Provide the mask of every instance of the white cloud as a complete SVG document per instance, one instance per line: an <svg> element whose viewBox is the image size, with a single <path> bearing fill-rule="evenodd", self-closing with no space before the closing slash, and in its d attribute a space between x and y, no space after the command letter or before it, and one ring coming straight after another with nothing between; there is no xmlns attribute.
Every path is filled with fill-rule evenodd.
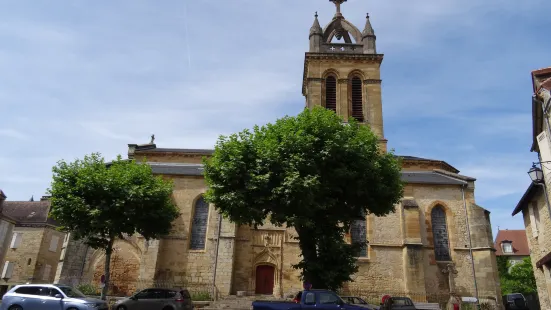
<svg viewBox="0 0 551 310"><path fill-rule="evenodd" d="M28 140L29 138L30 137L26 134L18 130L12 129L1 129L0 127L0 136L5 136L3 137L10 138L24 140Z"/></svg>

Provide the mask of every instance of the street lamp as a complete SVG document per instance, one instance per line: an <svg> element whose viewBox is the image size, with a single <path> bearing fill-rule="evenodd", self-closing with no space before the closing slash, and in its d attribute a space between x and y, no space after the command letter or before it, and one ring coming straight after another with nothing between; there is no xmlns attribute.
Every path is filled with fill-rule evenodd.
<svg viewBox="0 0 551 310"><path fill-rule="evenodd" d="M532 167L528 172L528 173L533 183L534 182L536 184L540 184L544 183L544 179L543 172L540 168L536 167L536 165L534 162Z"/></svg>
<svg viewBox="0 0 551 310"><path fill-rule="evenodd" d="M538 168L536 164L550 163L547 161L545 162L533 163L533 165L528 172L529 175L534 185L542 186L549 215L550 219L551 217L551 208L548 195L543 172L542 169Z"/></svg>

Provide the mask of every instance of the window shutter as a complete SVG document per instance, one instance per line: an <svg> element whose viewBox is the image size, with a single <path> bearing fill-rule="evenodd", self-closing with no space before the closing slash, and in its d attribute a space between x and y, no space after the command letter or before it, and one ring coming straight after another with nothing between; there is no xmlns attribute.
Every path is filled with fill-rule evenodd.
<svg viewBox="0 0 551 310"><path fill-rule="evenodd" d="M354 77L351 82L352 106L352 116L359 122L364 122L363 109L363 103L362 84L362 80L358 77Z"/></svg>
<svg viewBox="0 0 551 310"><path fill-rule="evenodd" d="M325 81L326 85L326 101L325 105L326 109L336 112L336 78L333 76L328 76Z"/></svg>
<svg viewBox="0 0 551 310"><path fill-rule="evenodd" d="M8 223L4 221L0 220L0 249L2 249L5 241L5 237L7 240Z"/></svg>
<svg viewBox="0 0 551 310"><path fill-rule="evenodd" d="M531 207L528 208L531 226L531 230L534 238L538 237L538 230L536 218L537 207L538 209L537 203L534 202Z"/></svg>
<svg viewBox="0 0 551 310"><path fill-rule="evenodd" d="M59 237L57 236L52 236L50 244L49 251L54 252L58 251L57 250L59 239Z"/></svg>
<svg viewBox="0 0 551 310"><path fill-rule="evenodd" d="M541 161L544 162L551 161L551 151L549 143L549 137L547 137L546 131L542 131L537 137L538 145L540 153ZM545 163L540 166L542 166L542 170L544 174L544 178L547 184L549 181L549 176L548 176L551 171L549 168L551 168L551 163Z"/></svg>
<svg viewBox="0 0 551 310"><path fill-rule="evenodd" d="M48 281L49 281L49 279L51 271L51 265L47 265L46 263L44 270L43 279L41 280Z"/></svg>
<svg viewBox="0 0 551 310"><path fill-rule="evenodd" d="M12 276L14 263L9 261L6 261L3 268L2 275L2 279L10 279L11 277Z"/></svg>
<svg viewBox="0 0 551 310"><path fill-rule="evenodd" d="M22 239L22 233L18 232L14 232L13 235L11 244L10 248L15 249L16 249L20 246Z"/></svg>

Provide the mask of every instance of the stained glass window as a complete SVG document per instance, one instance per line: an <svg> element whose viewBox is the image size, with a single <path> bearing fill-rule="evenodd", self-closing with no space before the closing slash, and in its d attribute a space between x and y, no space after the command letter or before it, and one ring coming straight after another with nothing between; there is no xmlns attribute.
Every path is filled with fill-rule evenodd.
<svg viewBox="0 0 551 310"><path fill-rule="evenodd" d="M432 231L433 235L434 244L435 256L436 261L451 261L449 245L449 238L447 229L446 216L445 210L441 206L437 206L432 209L431 214Z"/></svg>
<svg viewBox="0 0 551 310"><path fill-rule="evenodd" d="M356 220L352 223L350 231L351 243L364 243L358 254L359 257L367 257L367 227L365 217L364 219Z"/></svg>
<svg viewBox="0 0 551 310"><path fill-rule="evenodd" d="M195 250L201 250L205 249L207 226L208 220L209 206L202 196L195 202L194 212L192 222L191 236L190 249Z"/></svg>

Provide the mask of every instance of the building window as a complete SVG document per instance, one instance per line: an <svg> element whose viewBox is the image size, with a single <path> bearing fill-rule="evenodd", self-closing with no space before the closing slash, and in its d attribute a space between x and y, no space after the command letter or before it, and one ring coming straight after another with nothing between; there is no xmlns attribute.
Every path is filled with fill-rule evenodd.
<svg viewBox="0 0 551 310"><path fill-rule="evenodd" d="M351 116L360 122L364 121L363 109L362 80L357 76L352 78L351 83Z"/></svg>
<svg viewBox="0 0 551 310"><path fill-rule="evenodd" d="M18 232L14 232L13 235L10 247L12 249L17 249L20 245L22 241L22 233Z"/></svg>
<svg viewBox="0 0 551 310"><path fill-rule="evenodd" d="M351 243L364 243L358 254L358 257L367 257L367 228L365 216L363 217L365 218L353 221L350 230Z"/></svg>
<svg viewBox="0 0 551 310"><path fill-rule="evenodd" d="M208 219L209 207L208 203L204 199L202 195L195 203L192 225L191 235L190 250L204 250L205 248L207 227Z"/></svg>
<svg viewBox="0 0 551 310"><path fill-rule="evenodd" d="M441 206L437 206L432 209L431 214L432 231L433 235L435 256L436 261L451 261L449 246L449 239L448 235L445 209Z"/></svg>
<svg viewBox="0 0 551 310"><path fill-rule="evenodd" d="M337 82L335 77L333 76L328 76L325 80L325 108L332 111L336 112L336 88Z"/></svg>
<svg viewBox="0 0 551 310"><path fill-rule="evenodd" d="M513 253L513 250L512 243L508 242L503 242L502 244L502 248L504 253Z"/></svg>

